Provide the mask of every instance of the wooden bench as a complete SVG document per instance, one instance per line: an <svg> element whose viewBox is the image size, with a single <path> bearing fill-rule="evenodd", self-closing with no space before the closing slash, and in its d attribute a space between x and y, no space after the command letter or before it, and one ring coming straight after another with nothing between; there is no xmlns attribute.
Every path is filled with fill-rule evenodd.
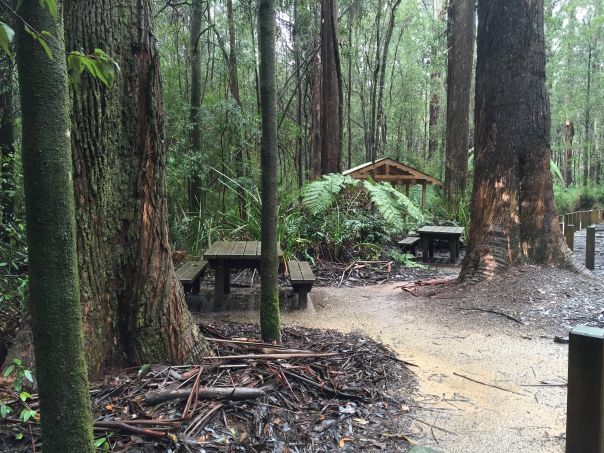
<svg viewBox="0 0 604 453"><path fill-rule="evenodd" d="M200 281L206 270L208 265L207 261L203 260L197 260L195 261L188 261L176 270L176 274L178 277L186 292L190 292L192 294L198 294L200 289Z"/></svg>
<svg viewBox="0 0 604 453"><path fill-rule="evenodd" d="M315 281L315 277L310 266L309 262L305 261L289 260L288 261L289 278L295 293L298 293L298 302L299 308L306 308L308 299L307 296L311 289Z"/></svg>
<svg viewBox="0 0 604 453"><path fill-rule="evenodd" d="M415 255L415 249L417 245L420 241L420 237L407 237L397 243L402 247L403 251L405 251L410 250L413 255Z"/></svg>

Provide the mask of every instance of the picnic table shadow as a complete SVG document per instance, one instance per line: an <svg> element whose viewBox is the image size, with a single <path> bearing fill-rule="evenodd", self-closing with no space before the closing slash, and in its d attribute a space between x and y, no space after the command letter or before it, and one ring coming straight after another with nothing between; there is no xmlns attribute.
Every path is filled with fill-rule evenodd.
<svg viewBox="0 0 604 453"><path fill-rule="evenodd" d="M232 285L230 293L224 296L224 302L220 304L216 302L214 287L202 287L198 294L186 294L186 301L190 311L202 313L239 312L259 312L260 308L260 287L251 288L247 284L246 286ZM284 288L280 288L279 295L280 308L282 312L287 312L302 309L298 307L298 300L295 293L290 289Z"/></svg>

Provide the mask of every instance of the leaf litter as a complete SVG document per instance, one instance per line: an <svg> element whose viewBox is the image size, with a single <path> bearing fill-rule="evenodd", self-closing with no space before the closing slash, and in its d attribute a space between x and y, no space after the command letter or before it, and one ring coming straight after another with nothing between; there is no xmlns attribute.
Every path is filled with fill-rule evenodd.
<svg viewBox="0 0 604 453"><path fill-rule="evenodd" d="M214 356L202 358L195 364L178 366L152 365L120 370L91 386L95 438L97 447L110 451L235 452L326 452L335 451L407 451L409 447L411 398L418 383L409 363L402 360L382 344L355 333L343 334L334 331L291 327L283 329L283 343L279 345L262 343L257 325L222 322L199 325L210 344ZM15 451L41 451L40 425L35 421L21 422L16 410L0 421L0 446ZM38 401L35 393L26 405L37 410ZM23 433L21 441L14 438L17 433Z"/></svg>

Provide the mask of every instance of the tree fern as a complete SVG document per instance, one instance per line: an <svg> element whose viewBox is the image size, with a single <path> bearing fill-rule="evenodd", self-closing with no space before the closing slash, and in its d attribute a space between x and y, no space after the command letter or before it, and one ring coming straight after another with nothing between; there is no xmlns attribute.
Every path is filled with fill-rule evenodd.
<svg viewBox="0 0 604 453"><path fill-rule="evenodd" d="M314 215L324 212L334 204L343 188L346 186L352 187L359 183L350 177L339 174L330 174L324 176L319 180L310 182L305 185L302 190L302 197L304 205L308 208L310 212Z"/></svg>
<svg viewBox="0 0 604 453"><path fill-rule="evenodd" d="M371 200L386 222L396 229L404 229L406 225L405 217L409 217L415 221L419 221L423 219L423 214L413 203L410 199L387 183L376 183L369 181L364 181L364 186L370 195Z"/></svg>

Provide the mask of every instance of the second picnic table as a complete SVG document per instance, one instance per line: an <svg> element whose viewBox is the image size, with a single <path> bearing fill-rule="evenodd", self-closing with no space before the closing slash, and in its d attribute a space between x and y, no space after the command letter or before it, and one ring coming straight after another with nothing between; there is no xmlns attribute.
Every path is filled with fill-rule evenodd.
<svg viewBox="0 0 604 453"><path fill-rule="evenodd" d="M260 269L261 257L261 241L216 241L205 251L204 258L215 272L215 296L217 304L221 304L224 300L224 295L230 293L230 269ZM281 258L282 252L278 246L278 254Z"/></svg>
<svg viewBox="0 0 604 453"><path fill-rule="evenodd" d="M455 264L459 255L459 244L460 238L464 231L464 227L438 226L424 226L418 230L421 242L422 250L422 258L425 262L432 258L434 253L433 240L438 239L448 241L450 253L450 262Z"/></svg>

